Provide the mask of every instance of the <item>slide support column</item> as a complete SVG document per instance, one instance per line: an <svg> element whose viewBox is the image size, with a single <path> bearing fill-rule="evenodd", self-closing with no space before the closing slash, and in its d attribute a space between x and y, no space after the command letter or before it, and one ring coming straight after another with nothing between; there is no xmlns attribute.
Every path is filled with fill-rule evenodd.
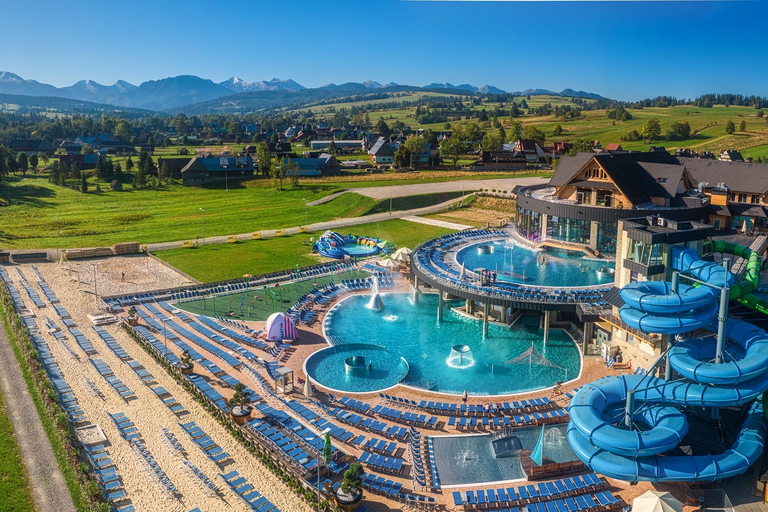
<svg viewBox="0 0 768 512"><path fill-rule="evenodd" d="M729 289L726 282L721 289L720 300L720 304L718 316L718 320L717 341L715 363L720 364L724 363L723 354L725 339L725 332L728 315ZM729 259L724 260L727 269L729 265Z"/></svg>
<svg viewBox="0 0 768 512"><path fill-rule="evenodd" d="M438 295L438 312L437 310L438 321L441 321L443 318L443 292L439 290Z"/></svg>
<svg viewBox="0 0 768 512"><path fill-rule="evenodd" d="M632 420L634 413L634 398L635 390L630 388L627 392L624 423L629 430L633 430L632 424Z"/></svg>

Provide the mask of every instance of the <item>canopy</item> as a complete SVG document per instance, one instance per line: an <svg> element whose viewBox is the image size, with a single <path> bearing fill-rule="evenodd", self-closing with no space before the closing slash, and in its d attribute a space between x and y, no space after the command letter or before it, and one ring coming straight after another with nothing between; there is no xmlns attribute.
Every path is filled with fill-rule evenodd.
<svg viewBox="0 0 768 512"><path fill-rule="evenodd" d="M402 247L393 253L392 258L397 261L408 261L409 257L413 251L406 247Z"/></svg>
<svg viewBox="0 0 768 512"><path fill-rule="evenodd" d="M633 500L632 508L633 512L682 512L683 508L683 504L668 492L650 490Z"/></svg>
<svg viewBox="0 0 768 512"><path fill-rule="evenodd" d="M303 391L305 397L309 398L313 396L313 389L309 379L307 378L305 381Z"/></svg>
<svg viewBox="0 0 768 512"><path fill-rule="evenodd" d="M386 268L393 268L397 267L397 263L392 259L383 259L385 260L380 260L378 263L379 266Z"/></svg>
<svg viewBox="0 0 768 512"><path fill-rule="evenodd" d="M280 341L284 339L295 339L299 336L293 322L285 313L278 312L272 314L267 320L265 324L265 330L267 334L268 340L276 341Z"/></svg>

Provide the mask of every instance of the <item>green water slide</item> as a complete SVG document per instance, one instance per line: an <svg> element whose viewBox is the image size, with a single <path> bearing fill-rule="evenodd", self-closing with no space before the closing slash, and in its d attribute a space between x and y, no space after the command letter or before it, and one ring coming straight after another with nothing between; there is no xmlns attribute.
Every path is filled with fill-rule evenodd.
<svg viewBox="0 0 768 512"><path fill-rule="evenodd" d="M768 315L768 301L756 297L751 293L758 287L759 275L761 268L761 259L758 253L747 247L734 243L717 240L705 243L704 252L717 252L730 254L744 258L747 262L747 266L744 278L744 280L733 285L730 289L730 299L735 300L747 307L763 314Z"/></svg>

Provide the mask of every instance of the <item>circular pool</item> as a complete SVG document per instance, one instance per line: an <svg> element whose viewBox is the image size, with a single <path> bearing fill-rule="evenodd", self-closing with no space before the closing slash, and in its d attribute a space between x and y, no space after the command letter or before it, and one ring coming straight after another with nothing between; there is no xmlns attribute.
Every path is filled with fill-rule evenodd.
<svg viewBox="0 0 768 512"><path fill-rule="evenodd" d="M408 374L409 365L403 358L380 345L359 343L349 343L326 348L314 353L305 360L304 371L312 381L330 390L344 392L362 393L378 391L389 388L397 384Z"/></svg>
<svg viewBox="0 0 768 512"><path fill-rule="evenodd" d="M468 271L480 268L497 272L497 280L536 286L571 287L586 286L603 286L614 282L614 263L606 260L585 257L583 253L549 249L544 251L534 251L524 247L498 240L482 242L465 246L456 253L456 262L460 267L463 263Z"/></svg>
<svg viewBox="0 0 768 512"><path fill-rule="evenodd" d="M334 306L324 320L324 335L336 345L315 353L305 362L306 374L322 386L344 392L372 392L401 383L408 386L443 393L460 394L466 391L472 395L501 395L527 392L550 387L556 382L578 378L581 366L580 354L574 342L561 330L552 329L546 348L543 344L543 331L538 328L538 317L524 316L511 328L490 323L488 335L483 337L481 323L446 308L442 321L437 319L437 295L422 294L416 304L408 293L381 294L384 306L383 310L372 310L365 307L370 295L352 295ZM344 360L358 354L372 362L371 379L352 379L346 375ZM358 340L371 340L374 352L370 354L360 351ZM403 373L400 359L407 363L409 370Z"/></svg>

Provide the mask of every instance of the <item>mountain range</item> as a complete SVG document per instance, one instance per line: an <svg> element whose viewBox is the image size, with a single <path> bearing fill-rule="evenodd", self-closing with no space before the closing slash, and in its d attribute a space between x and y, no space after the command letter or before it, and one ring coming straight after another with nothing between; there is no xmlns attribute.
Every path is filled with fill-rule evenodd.
<svg viewBox="0 0 768 512"><path fill-rule="evenodd" d="M391 82L384 85L374 81L344 83L340 84L330 83L317 88L307 88L291 79L278 79L250 81L234 76L219 83L192 75L183 75L148 81L136 85L120 80L111 85L103 85L91 80L81 80L68 87L58 87L22 77L7 71L0 71L0 94L62 98L116 106L158 111L199 113L241 111L245 108L258 109L275 107L353 94L362 94L372 92L395 92L419 90L436 90L472 94L502 94L507 92L489 84L479 88L469 84L432 83L421 87L401 85ZM547 94L588 98L601 98L597 94L567 89L559 93L541 89L530 89L526 91L512 93L516 95L536 95Z"/></svg>

